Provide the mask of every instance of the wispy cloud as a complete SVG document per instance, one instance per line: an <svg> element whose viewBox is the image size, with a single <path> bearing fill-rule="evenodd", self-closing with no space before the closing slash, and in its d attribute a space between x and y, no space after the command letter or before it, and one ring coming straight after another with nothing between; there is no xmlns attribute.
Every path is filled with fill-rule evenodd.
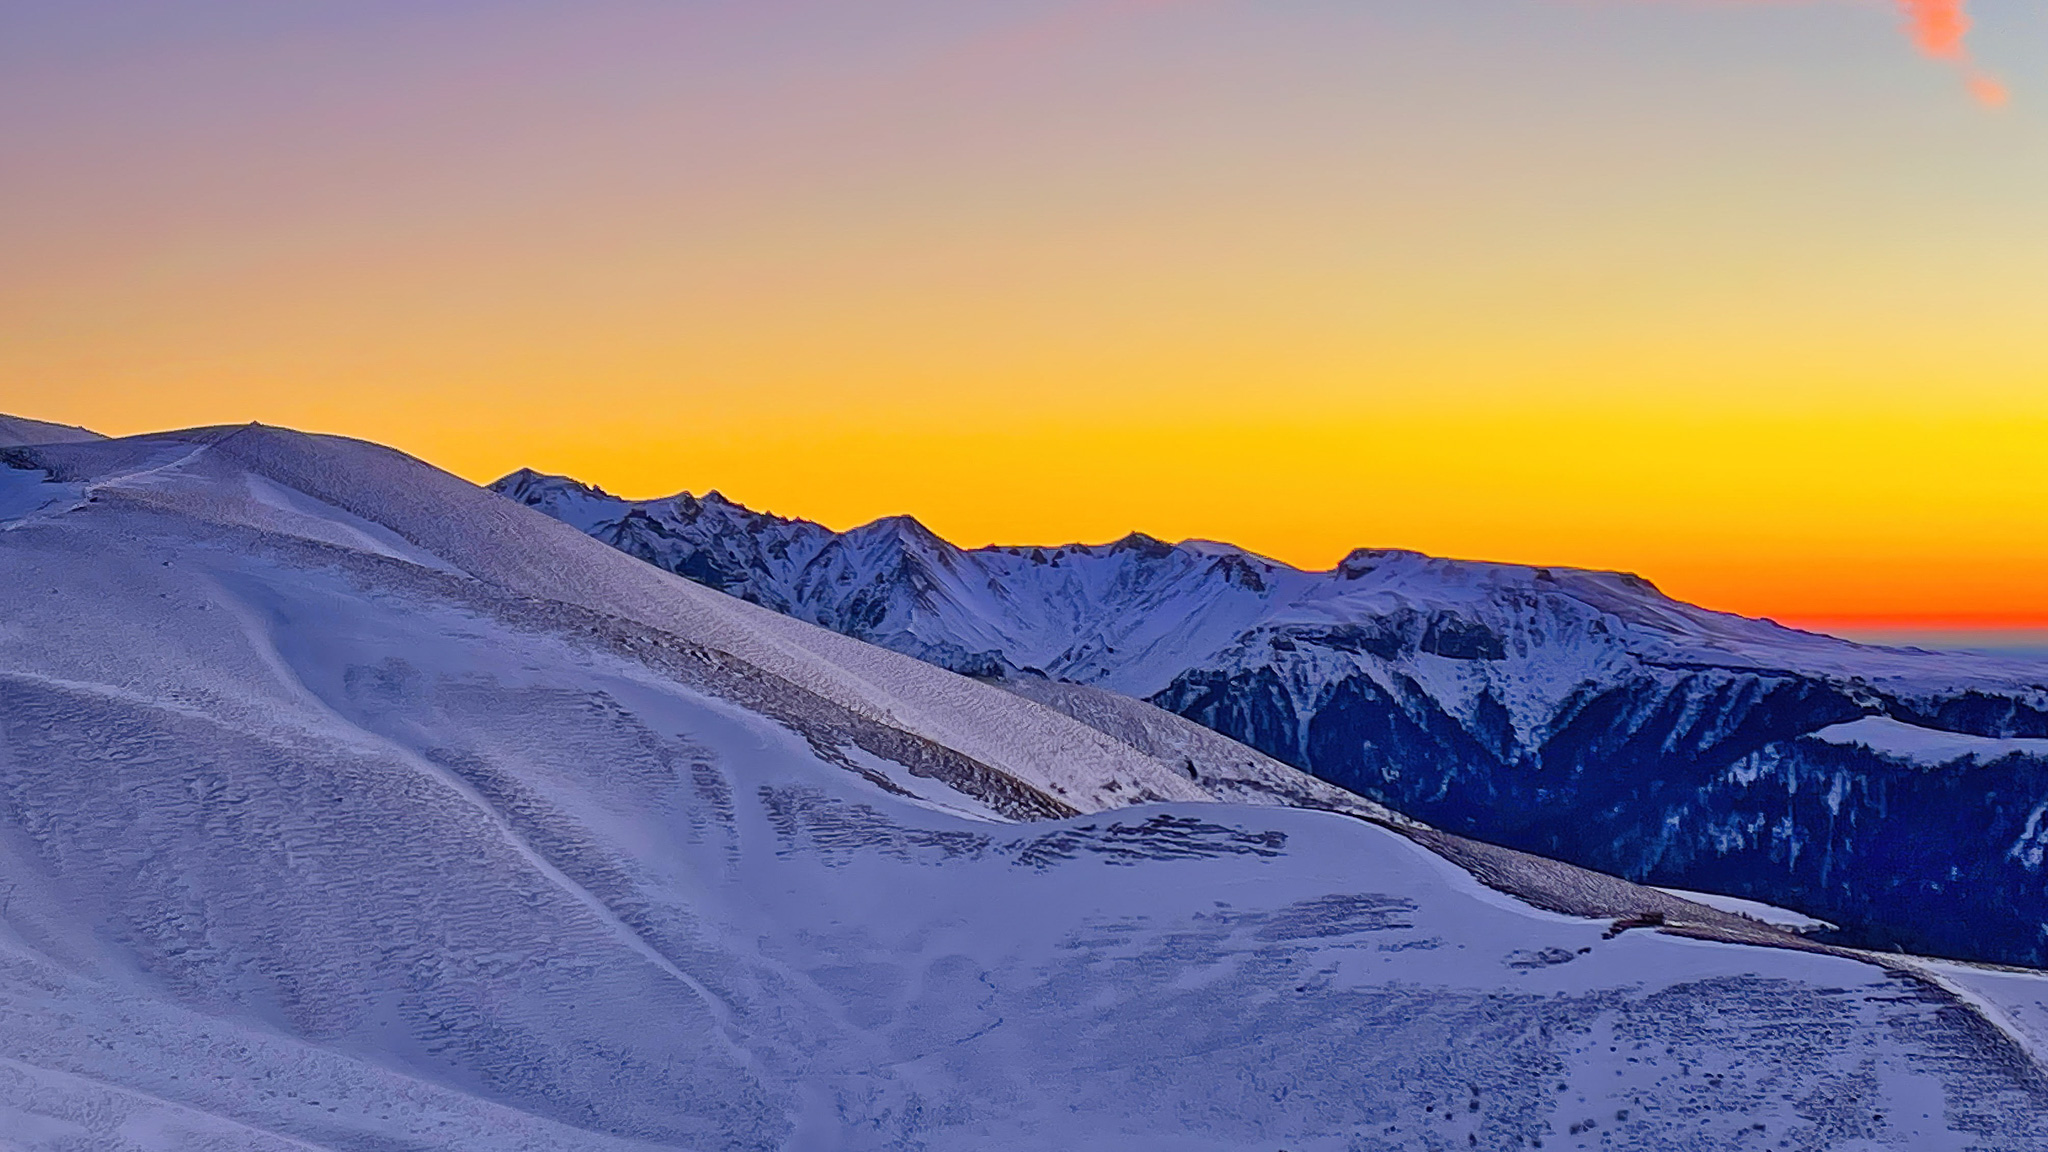
<svg viewBox="0 0 2048 1152"><path fill-rule="evenodd" d="M1962 60L1966 57L1964 39L1971 24L1962 0L1900 0L1909 21L1909 29L1916 44L1928 55L1945 60Z"/></svg>
<svg viewBox="0 0 2048 1152"><path fill-rule="evenodd" d="M1962 69L1970 92L1981 103L1993 107L2005 104L2009 95L2003 83L1976 65L1965 40L1972 24L1963 0L1898 0L1907 20L1907 31L1918 48L1932 58L1953 63Z"/></svg>
<svg viewBox="0 0 2048 1152"><path fill-rule="evenodd" d="M2004 83L1977 63L1969 47L1968 37L1974 23L1968 12L1969 0L1893 0L1904 17L1904 30L1915 47L1925 56L1959 69L1970 95L1986 107L2001 107L2009 101L2010 93ZM1732 0L1737 3L1770 4L1805 3L1810 0Z"/></svg>

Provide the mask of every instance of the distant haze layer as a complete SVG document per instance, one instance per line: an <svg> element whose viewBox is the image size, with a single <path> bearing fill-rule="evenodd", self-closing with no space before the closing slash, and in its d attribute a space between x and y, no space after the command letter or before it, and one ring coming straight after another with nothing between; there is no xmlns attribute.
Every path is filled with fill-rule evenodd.
<svg viewBox="0 0 2048 1152"><path fill-rule="evenodd" d="M1996 655L2010 655L2048 658L2048 628L2034 627L1986 628L1945 628L1872 625L1866 622L1850 621L1825 630L1858 642L1891 646L1910 646L1936 651L1970 651Z"/></svg>

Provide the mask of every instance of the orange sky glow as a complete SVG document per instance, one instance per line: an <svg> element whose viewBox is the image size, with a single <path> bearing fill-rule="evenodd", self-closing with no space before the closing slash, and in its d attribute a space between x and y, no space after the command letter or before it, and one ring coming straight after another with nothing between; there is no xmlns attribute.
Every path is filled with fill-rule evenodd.
<svg viewBox="0 0 2048 1152"><path fill-rule="evenodd" d="M0 21L0 410L121 432L255 420L382 440L481 482L528 465L640 497L703 489L838 527L907 511L962 545L1205 536L1320 569L1356 545L1641 572L1676 597L1821 626L2048 627L2048 71L2048 7L2013 0L1792 3L1481 1L1467 5L998 0L664 4L193 0L176 19L118 0L29 1Z"/></svg>

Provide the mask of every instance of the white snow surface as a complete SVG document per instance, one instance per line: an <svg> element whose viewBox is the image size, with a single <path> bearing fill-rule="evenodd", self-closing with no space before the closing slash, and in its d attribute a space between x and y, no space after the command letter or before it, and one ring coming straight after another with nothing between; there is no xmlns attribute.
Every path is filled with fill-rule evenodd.
<svg viewBox="0 0 2048 1152"><path fill-rule="evenodd" d="M1074 718L1185 773L1217 800L1313 808L1355 815L1383 823L1415 825L1414 821L1376 802L1337 787L1146 702L1100 689L1028 676L1000 680L1004 688Z"/></svg>
<svg viewBox="0 0 2048 1152"><path fill-rule="evenodd" d="M187 434L215 438L204 450L213 457L377 525L440 561L504 588L617 616L731 655L868 718L917 733L1021 779L1067 805L1085 811L1142 799L1208 799L1207 794L1164 766L1095 731L994 688L939 671L925 663L786 618L635 563L621 563L617 553L566 526L386 448L350 440L312 438L276 429L254 427ZM1101 787L1109 779L1123 782L1122 793Z"/></svg>
<svg viewBox="0 0 2048 1152"><path fill-rule="evenodd" d="M2048 758L2048 738L1991 738L1930 729L1883 716L1871 716L1817 730L1811 737L1828 743L1863 746L1879 753L1924 766L1937 767L1965 760L1988 762L2013 755Z"/></svg>
<svg viewBox="0 0 2048 1152"><path fill-rule="evenodd" d="M0 467L0 532L57 509L70 507L83 500L83 485L57 483L46 471Z"/></svg>
<svg viewBox="0 0 2048 1152"><path fill-rule="evenodd" d="M0 413L0 448L28 445L90 441L104 439L100 434L81 427L42 421Z"/></svg>
<svg viewBox="0 0 2048 1152"><path fill-rule="evenodd" d="M1658 886L1658 890L1680 898L1796 932L1813 932L1833 929L1837 926L1799 912L1744 898Z"/></svg>
<svg viewBox="0 0 2048 1152"><path fill-rule="evenodd" d="M1908 965L1925 973L1978 1009L2031 1052L2037 1063L2048 1057L2048 972L1914 957Z"/></svg>
<svg viewBox="0 0 2048 1152"><path fill-rule="evenodd" d="M86 497L0 535L0 1147L41 1151L788 1149L1404 1150L1557 1148L2018 1150L2048 1147L2048 1088L2024 1051L1940 992L1841 957L1630 932L1521 905L1390 831L1335 813L1221 804L1154 758L1037 704L698 588L386 449L259 428L47 450L40 473ZM1145 804L1032 823L1005 822L973 796L944 796L909 743L901 763L847 742L876 719L1101 810L1152 787ZM2039 986L1999 978L1971 991L2027 1020Z"/></svg>
<svg viewBox="0 0 2048 1152"><path fill-rule="evenodd" d="M672 570L710 556L725 590L810 621L956 668L978 661L1149 699L1187 672L1228 673L1274 667L1297 712L1313 711L1320 690L1358 673L1398 697L1415 685L1467 723L1487 694L1505 706L1517 743L1534 747L1574 693L1648 665L1795 671L1912 699L1939 698L1978 688L2048 706L2048 661L1866 645L1688 605L1633 574L1446 559L1396 549L1358 549L1329 572L1304 571L1233 546L1202 539L1170 544L1139 534L1101 545L955 547L904 515L837 533L815 523L753 512L717 494L629 502L566 478L521 470L492 488ZM1476 640L1502 648L1482 661L1459 655L1457 644ZM1371 656L1375 639L1396 640L1397 656Z"/></svg>

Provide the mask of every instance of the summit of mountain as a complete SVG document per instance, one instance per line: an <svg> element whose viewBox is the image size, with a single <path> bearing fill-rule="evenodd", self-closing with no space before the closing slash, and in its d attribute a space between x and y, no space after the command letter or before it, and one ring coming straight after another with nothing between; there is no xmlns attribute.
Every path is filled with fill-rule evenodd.
<svg viewBox="0 0 2048 1152"><path fill-rule="evenodd" d="M1167 543L1136 533L1112 544L959 548L896 520L837 533L815 524L738 511L715 518L678 514L679 501L620 502L572 484L506 481L496 487L656 566L823 627L985 679L1045 678L1141 698L1344 788L1440 827L1650 883L1738 895L1812 911L1863 944L2013 963L2048 964L2048 743L2048 662L1873 646L1684 604L1631 573L1439 558L1396 548L1358 548L1328 572L1305 571L1213 541ZM1939 843L1959 850L1921 853L1910 845Z"/></svg>
<svg viewBox="0 0 2048 1152"><path fill-rule="evenodd" d="M1209 631L1183 634L1148 660L1091 661L1088 631L1119 637L1163 607L1225 601L1272 634L1360 617L1408 618L1422 629L1411 641L1383 636L1382 641L1456 659L1463 644L1484 660L1531 659L1545 623L1562 624L1569 615L1638 657L1708 659L1731 666L1823 668L1865 678L1929 678L2006 685L2016 677L2048 678L2048 669L2036 662L1873 646L1676 601L1637 573L1444 558L1399 548L1356 548L1329 571L1306 571L1225 543L1203 539L1169 543L1139 531L1105 544L955 546L909 515L892 515L839 533L810 521L765 514L711 495L628 502L568 478L520 470L490 487L671 571L691 565L702 552L732 553L735 530L775 540L779 563L700 577L702 584L744 583L796 614L833 627L838 603L874 586L878 566L964 573L963 582L919 585L896 624L922 639L951 639L959 612L1000 633L999 655L1012 668L1148 696L1166 687L1173 675L1224 650ZM1432 613L1496 622L1500 635L1464 634L1428 633ZM813 564L835 568L829 581L803 571ZM1046 601L1067 599L1074 611L1063 613ZM837 630L859 633L858 619ZM1509 632L1522 643L1509 653Z"/></svg>
<svg viewBox="0 0 2048 1152"><path fill-rule="evenodd" d="M2041 978L1852 953L1686 899L1417 826L1136 699L1054 680L976 681L700 587L388 448L246 425L8 450L0 461L0 936L0 1143L39 1152L401 1148L432 1152L842 1149L1222 1149L1559 1145L1591 1119L1634 1147L1774 1141L1815 1148L2032 1150L2048 1137Z"/></svg>

